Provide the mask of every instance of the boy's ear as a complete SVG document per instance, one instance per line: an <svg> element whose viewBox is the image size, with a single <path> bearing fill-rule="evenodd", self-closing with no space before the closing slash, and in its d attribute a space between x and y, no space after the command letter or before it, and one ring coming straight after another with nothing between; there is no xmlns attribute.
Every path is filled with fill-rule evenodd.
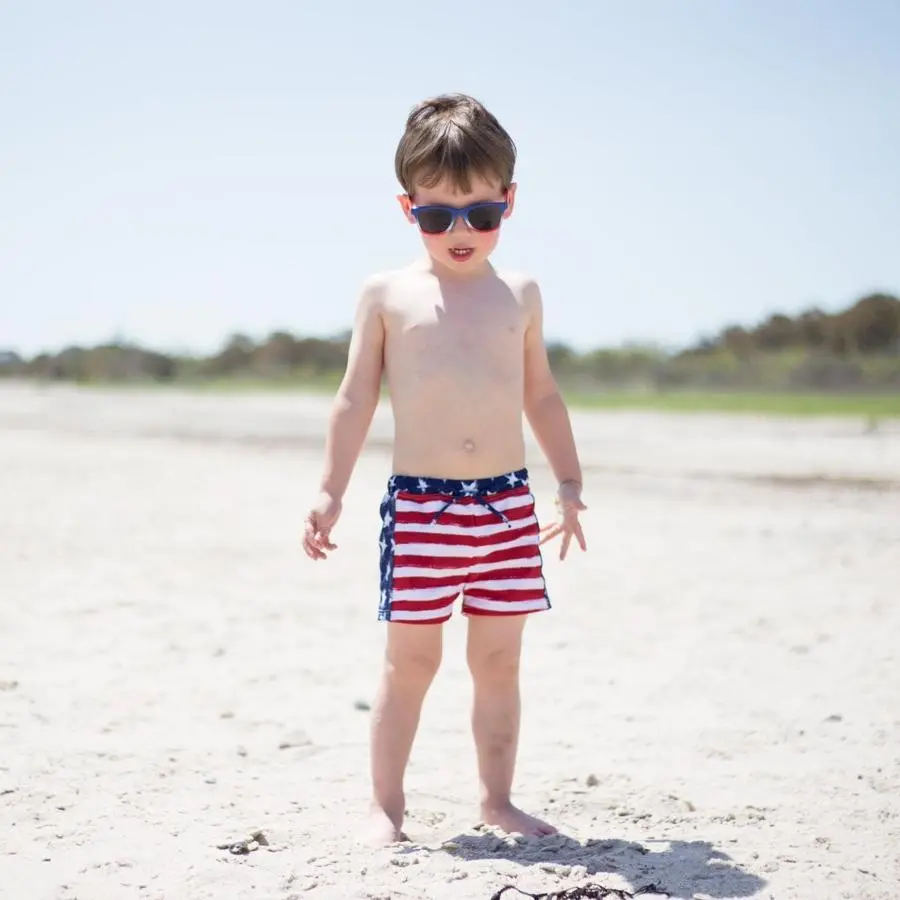
<svg viewBox="0 0 900 900"><path fill-rule="evenodd" d="M405 216L410 223L415 222L414 217L411 211L412 205L412 198L406 193L397 195L397 199Z"/></svg>
<svg viewBox="0 0 900 900"><path fill-rule="evenodd" d="M508 203L508 207L504 214L504 218L508 218L512 213L514 208L517 185L514 181L509 186L506 192L506 202Z"/></svg>

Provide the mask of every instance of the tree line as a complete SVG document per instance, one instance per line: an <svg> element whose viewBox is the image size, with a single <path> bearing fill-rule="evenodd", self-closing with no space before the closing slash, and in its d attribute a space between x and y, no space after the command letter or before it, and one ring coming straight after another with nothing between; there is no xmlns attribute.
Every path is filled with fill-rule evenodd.
<svg viewBox="0 0 900 900"><path fill-rule="evenodd" d="M642 346L601 349L580 353L560 342L548 345L551 366L562 383L585 390L637 386L655 389L691 388L851 390L856 389L900 389L900 298L882 293L864 296L846 309L833 315L814 308L794 317L776 313L753 327L732 325L677 352ZM74 346L26 358L12 351L0 351L0 377L88 383L121 382L189 383L223 379L293 380L299 382L338 378L346 362L350 333L330 338L298 337L282 330L257 341L245 335L232 335L217 352L206 356L167 354L119 339L91 347Z"/></svg>

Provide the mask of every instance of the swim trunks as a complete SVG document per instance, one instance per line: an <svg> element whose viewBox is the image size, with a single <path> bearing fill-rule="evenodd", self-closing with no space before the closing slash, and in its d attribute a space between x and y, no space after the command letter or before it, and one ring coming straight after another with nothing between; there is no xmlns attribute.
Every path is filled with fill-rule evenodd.
<svg viewBox="0 0 900 900"><path fill-rule="evenodd" d="M527 468L504 475L470 481L397 475L391 477L380 507L381 520L380 547L381 599L378 620L429 625L449 620L457 596L463 594L463 615L517 615L551 608L544 578L534 497L529 486Z"/></svg>

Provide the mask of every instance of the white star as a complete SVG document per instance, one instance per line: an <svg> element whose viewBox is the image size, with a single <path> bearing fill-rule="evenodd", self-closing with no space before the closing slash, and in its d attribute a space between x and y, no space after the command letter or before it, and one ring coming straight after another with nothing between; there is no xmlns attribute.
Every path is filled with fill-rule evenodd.
<svg viewBox="0 0 900 900"><path fill-rule="evenodd" d="M383 539L379 541L379 546L382 554L384 553L387 547L386 543Z"/></svg>
<svg viewBox="0 0 900 900"><path fill-rule="evenodd" d="M383 523L385 527L389 527L393 520L391 515L389 511L384 514Z"/></svg>
<svg viewBox="0 0 900 900"><path fill-rule="evenodd" d="M475 493L477 489L477 481L473 481L469 482L463 482L462 485L464 492L469 493Z"/></svg>
<svg viewBox="0 0 900 900"><path fill-rule="evenodd" d="M515 473L512 473L507 476L507 480L510 487L514 486L518 483L519 479Z"/></svg>
<svg viewBox="0 0 900 900"><path fill-rule="evenodd" d="M396 484L396 476L392 475L389 479L389 489L393 490Z"/></svg>
<svg viewBox="0 0 900 900"><path fill-rule="evenodd" d="M421 478L418 478L418 487L420 492L424 493L429 490L429 486L428 482Z"/></svg>

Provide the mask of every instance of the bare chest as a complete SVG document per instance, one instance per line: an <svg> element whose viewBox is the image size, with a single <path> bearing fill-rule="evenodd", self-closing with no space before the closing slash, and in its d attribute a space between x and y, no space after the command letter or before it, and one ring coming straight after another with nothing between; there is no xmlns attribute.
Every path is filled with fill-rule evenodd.
<svg viewBox="0 0 900 900"><path fill-rule="evenodd" d="M514 376L521 369L525 323L522 305L511 295L495 292L456 297L432 296L397 306L389 325L388 344L393 367L403 369L405 375L428 379L448 376L477 379Z"/></svg>

